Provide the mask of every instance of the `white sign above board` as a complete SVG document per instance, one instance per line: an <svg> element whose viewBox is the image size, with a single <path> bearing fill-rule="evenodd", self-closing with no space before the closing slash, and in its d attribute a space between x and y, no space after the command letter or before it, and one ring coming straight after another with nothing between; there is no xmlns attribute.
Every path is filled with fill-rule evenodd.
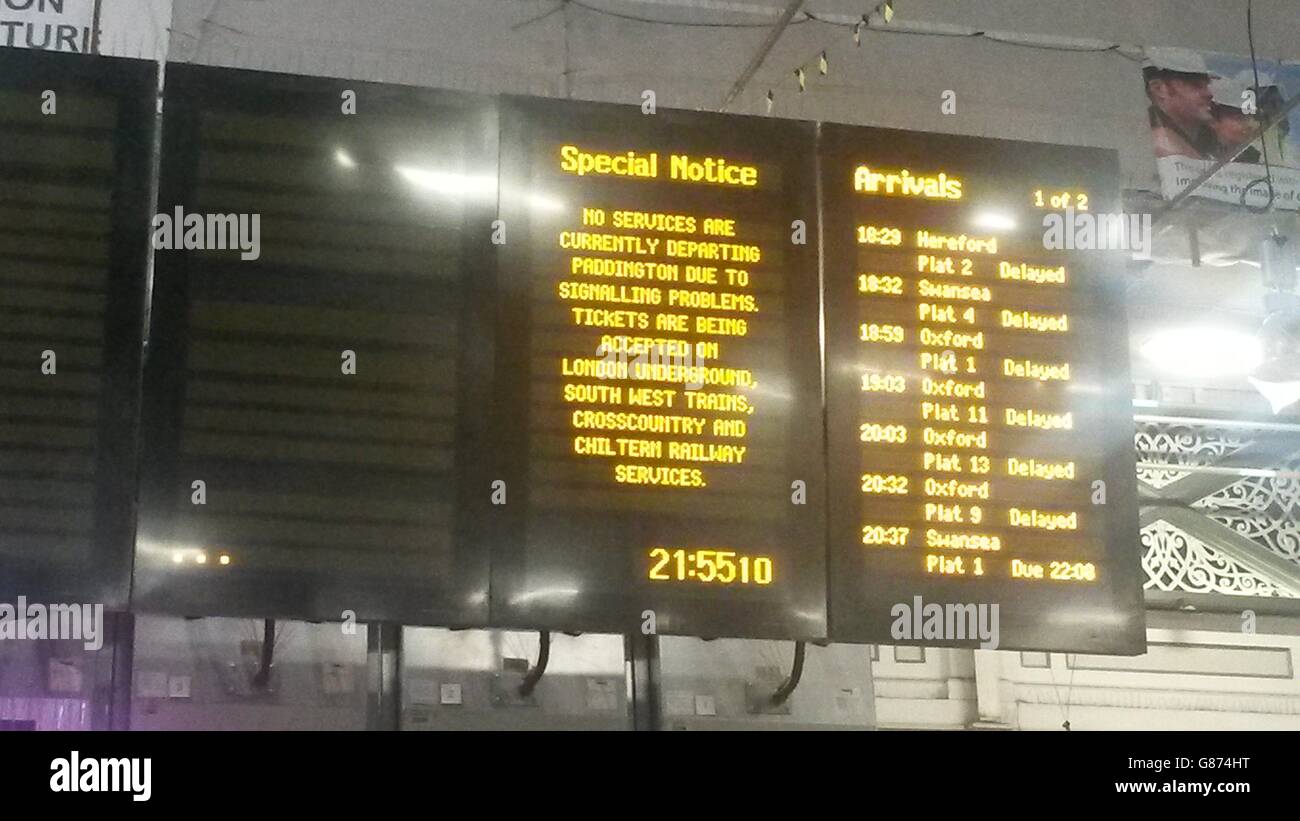
<svg viewBox="0 0 1300 821"><path fill-rule="evenodd" d="M83 53L91 53L94 49L94 34L97 3L93 0L0 0L0 46Z"/></svg>
<svg viewBox="0 0 1300 821"><path fill-rule="evenodd" d="M173 0L35 0L0 0L0 47L5 47L77 53L97 53L112 56L161 59L165 54Z"/></svg>

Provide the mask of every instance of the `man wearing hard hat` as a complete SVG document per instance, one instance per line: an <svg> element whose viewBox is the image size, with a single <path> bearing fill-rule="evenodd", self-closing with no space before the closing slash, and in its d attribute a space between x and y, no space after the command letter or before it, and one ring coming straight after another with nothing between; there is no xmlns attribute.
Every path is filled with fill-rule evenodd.
<svg viewBox="0 0 1300 821"><path fill-rule="evenodd" d="M1217 155L1221 157L1231 156L1239 146L1253 141L1258 135L1260 124L1256 116L1258 107L1246 107L1246 101L1253 98L1254 90L1250 78L1239 75L1233 78L1219 78L1212 81L1210 86L1213 96L1213 116L1211 127L1220 145ZM1241 163L1260 163L1261 151L1253 145L1238 155L1235 161Z"/></svg>
<svg viewBox="0 0 1300 821"><path fill-rule="evenodd" d="M1195 52L1182 49L1148 48L1143 66L1147 94L1151 103L1149 114L1156 156L1185 156L1212 160L1221 149L1213 129L1213 93L1209 84L1220 75L1210 72L1203 57Z"/></svg>
<svg viewBox="0 0 1300 821"><path fill-rule="evenodd" d="M1285 118L1272 127L1267 135L1260 135L1262 125L1275 117L1285 104L1280 84L1268 72L1260 71L1257 77L1251 68L1241 70L1233 78L1218 78L1211 83L1214 116L1211 126L1220 144L1220 156L1229 156L1242 144L1255 142L1234 160L1241 163L1261 163L1263 156L1263 140L1268 140L1268 155L1272 163L1286 164L1290 124Z"/></svg>

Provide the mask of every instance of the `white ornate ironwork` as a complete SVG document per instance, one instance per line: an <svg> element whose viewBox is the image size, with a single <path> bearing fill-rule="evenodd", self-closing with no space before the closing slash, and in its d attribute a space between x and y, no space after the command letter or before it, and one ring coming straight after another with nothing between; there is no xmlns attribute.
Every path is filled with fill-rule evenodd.
<svg viewBox="0 0 1300 821"><path fill-rule="evenodd" d="M1245 566L1163 520L1158 520L1140 531L1141 541L1145 548L1142 563L1148 578L1143 588L1171 592L1210 593L1227 595L1265 597L1279 597L1283 594L1269 581Z"/></svg>
<svg viewBox="0 0 1300 821"><path fill-rule="evenodd" d="M1200 499L1183 499L1205 517L1226 527L1258 546L1259 550L1300 565L1300 479L1295 478L1300 457L1283 464L1258 465L1281 470L1286 476L1243 476ZM1146 588L1160 591L1277 597L1290 596L1288 592L1199 537L1162 520L1142 529L1143 565L1147 575ZM1248 425L1171 418L1138 419L1135 442L1139 462L1138 479L1159 492L1192 474L1178 468L1209 468L1230 471L1221 462L1255 441L1261 430ZM1279 455L1295 451L1292 446L1280 451ZM1273 448L1254 448L1266 453Z"/></svg>
<svg viewBox="0 0 1300 821"><path fill-rule="evenodd" d="M1261 545L1282 558L1300 564L1300 479L1271 477L1250 477L1244 478L1213 494L1195 502L1193 506L1205 512L1206 516ZM1281 467L1292 473L1300 469L1300 460L1292 460Z"/></svg>
<svg viewBox="0 0 1300 821"><path fill-rule="evenodd" d="M1139 461L1171 465L1170 469L1142 468L1137 471L1138 480L1156 489L1164 488L1190 474L1177 470L1177 466L1204 466L1213 464L1247 444L1249 439L1232 429L1167 422L1138 422L1135 437L1135 445Z"/></svg>

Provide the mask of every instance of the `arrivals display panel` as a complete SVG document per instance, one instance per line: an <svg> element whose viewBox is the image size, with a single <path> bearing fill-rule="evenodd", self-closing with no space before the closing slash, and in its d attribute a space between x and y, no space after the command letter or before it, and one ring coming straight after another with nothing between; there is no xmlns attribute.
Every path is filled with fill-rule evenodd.
<svg viewBox="0 0 1300 821"><path fill-rule="evenodd" d="M1115 154L1093 149L828 125L822 129L830 488L831 634L837 640L1133 654L1145 648L1126 328L1120 281L1123 263Z"/></svg>

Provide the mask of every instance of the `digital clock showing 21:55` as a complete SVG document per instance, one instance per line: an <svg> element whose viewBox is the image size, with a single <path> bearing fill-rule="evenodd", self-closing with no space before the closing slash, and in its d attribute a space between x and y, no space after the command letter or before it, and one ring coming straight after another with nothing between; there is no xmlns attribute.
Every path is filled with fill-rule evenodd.
<svg viewBox="0 0 1300 821"><path fill-rule="evenodd" d="M648 576L651 581L689 581L727 585L738 584L771 585L774 576L773 561L770 557L740 555L734 551L703 549L692 550L657 547L649 551L650 566Z"/></svg>

